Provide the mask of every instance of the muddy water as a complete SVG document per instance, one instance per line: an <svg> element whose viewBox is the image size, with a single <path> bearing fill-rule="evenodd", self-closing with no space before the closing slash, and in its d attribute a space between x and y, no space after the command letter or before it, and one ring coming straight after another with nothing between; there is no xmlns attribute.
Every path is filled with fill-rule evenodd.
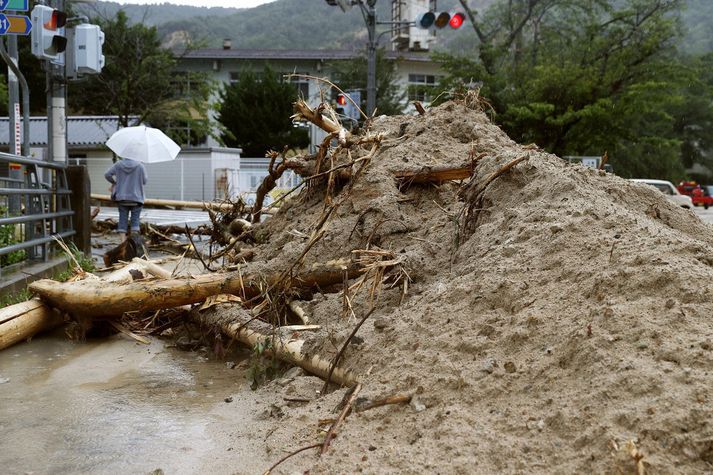
<svg viewBox="0 0 713 475"><path fill-rule="evenodd" d="M179 351L168 347L159 340L153 340L150 345L142 345L120 336L84 343L74 343L55 333L0 352L0 470L3 474L88 473L96 474L145 473L161 468L165 473L254 473L265 469L266 460L256 455L259 451L253 436L259 423L254 416L259 407L255 394L248 390L242 369L229 369L223 361L211 361L195 353ZM226 397L234 400L226 404Z"/></svg>

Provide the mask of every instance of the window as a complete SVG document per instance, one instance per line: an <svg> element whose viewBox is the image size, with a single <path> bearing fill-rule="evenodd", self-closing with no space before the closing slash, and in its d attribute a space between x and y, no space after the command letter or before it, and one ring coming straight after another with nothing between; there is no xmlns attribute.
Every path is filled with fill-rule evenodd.
<svg viewBox="0 0 713 475"><path fill-rule="evenodd" d="M305 99L309 98L309 80L303 77L293 76L289 78L289 82L295 86L298 96ZM283 79L293 74L306 75L309 73L295 72L288 72L280 74Z"/></svg>
<svg viewBox="0 0 713 475"><path fill-rule="evenodd" d="M408 97L409 101L418 101L424 103L429 103L433 99L432 94L434 89L438 83L437 77L433 75L417 74L409 74L408 79L409 84L408 87Z"/></svg>

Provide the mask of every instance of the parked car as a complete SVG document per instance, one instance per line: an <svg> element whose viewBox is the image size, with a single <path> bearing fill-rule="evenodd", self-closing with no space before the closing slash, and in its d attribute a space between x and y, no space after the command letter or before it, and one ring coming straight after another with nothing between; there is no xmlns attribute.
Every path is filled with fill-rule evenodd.
<svg viewBox="0 0 713 475"><path fill-rule="evenodd" d="M653 179L631 179L630 181L647 184L656 188L664 194L669 201L684 208L691 209L693 208L693 202L690 196L681 194L670 181Z"/></svg>
<svg viewBox="0 0 713 475"><path fill-rule="evenodd" d="M713 203L713 199L707 187L703 187L694 181L685 181L678 184L677 189L680 193L691 197L694 206L703 206L707 210Z"/></svg>

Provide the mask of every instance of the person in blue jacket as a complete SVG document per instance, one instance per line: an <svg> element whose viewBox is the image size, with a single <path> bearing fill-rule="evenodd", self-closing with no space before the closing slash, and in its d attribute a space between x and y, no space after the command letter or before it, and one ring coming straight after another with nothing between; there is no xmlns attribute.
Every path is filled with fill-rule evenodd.
<svg viewBox="0 0 713 475"><path fill-rule="evenodd" d="M130 231L138 235L140 230L140 216L145 198L144 193L144 186L147 182L147 174L144 165L140 162L125 158L118 161L106 171L104 176L112 185L110 189L112 198L117 203L119 212L119 220L117 231L121 236L122 240L126 240L130 217Z"/></svg>

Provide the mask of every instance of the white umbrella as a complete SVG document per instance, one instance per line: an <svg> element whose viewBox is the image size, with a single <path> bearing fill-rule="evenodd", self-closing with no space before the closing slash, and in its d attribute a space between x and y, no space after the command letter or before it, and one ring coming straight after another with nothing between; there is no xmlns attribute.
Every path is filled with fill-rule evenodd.
<svg viewBox="0 0 713 475"><path fill-rule="evenodd" d="M180 146L158 129L142 126L126 127L121 129L114 133L105 144L119 156L123 158L127 158L146 163L154 163L174 160L180 151Z"/></svg>

